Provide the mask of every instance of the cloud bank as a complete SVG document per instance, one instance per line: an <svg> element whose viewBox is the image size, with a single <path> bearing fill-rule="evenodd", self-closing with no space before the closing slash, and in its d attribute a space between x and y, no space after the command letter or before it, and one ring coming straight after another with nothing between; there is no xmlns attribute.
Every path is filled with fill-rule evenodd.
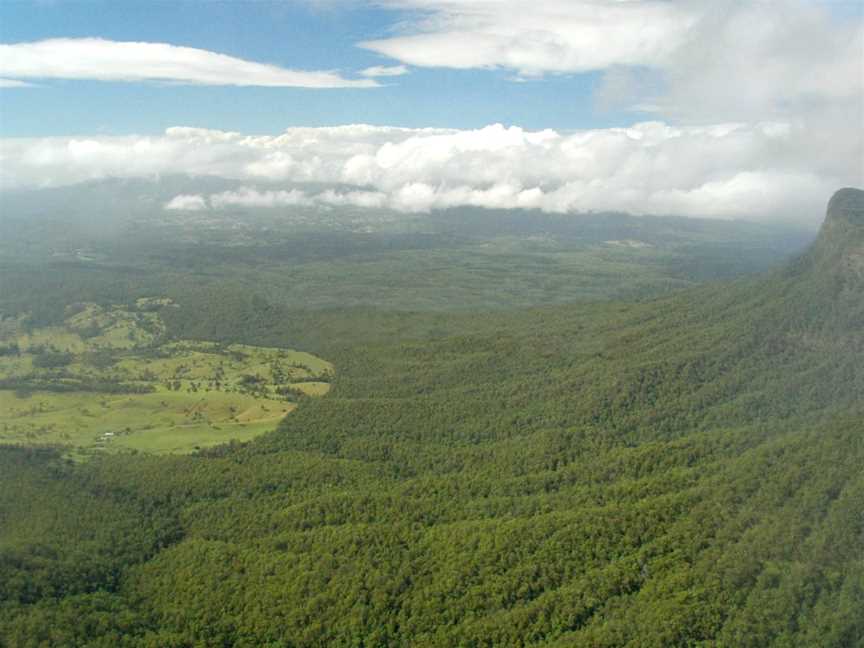
<svg viewBox="0 0 864 648"><path fill-rule="evenodd" d="M80 79L104 81L152 81L204 85L291 87L316 88L370 88L378 85L372 78L347 79L332 71L298 71L267 64L252 62L205 50L162 43L140 42L120 42L95 38L57 38L28 43L0 44L0 74L17 79Z"/></svg>
<svg viewBox="0 0 864 648"><path fill-rule="evenodd" d="M349 205L413 212L464 205L494 208L533 208L562 213L604 210L818 224L826 200L837 187L864 183L859 144L850 134L836 133L835 145L825 150L825 131L815 132L805 123L783 122L733 123L698 126L674 126L661 122L643 122L627 128L590 129L571 132L531 131L496 124L477 130L412 129L355 125L319 128L291 128L278 135L264 136L191 128L170 128L162 136L15 138L0 140L0 160L5 188L55 186L108 177L145 177L183 173L226 177L250 183L245 190L209 195L178 195L165 206L170 209L225 209L242 206L284 208L299 205ZM331 188L310 193L297 186L311 182Z"/></svg>

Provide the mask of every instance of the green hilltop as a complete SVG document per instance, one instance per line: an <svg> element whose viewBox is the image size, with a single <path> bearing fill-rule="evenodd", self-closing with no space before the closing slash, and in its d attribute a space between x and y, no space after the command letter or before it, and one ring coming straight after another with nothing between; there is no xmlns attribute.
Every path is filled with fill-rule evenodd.
<svg viewBox="0 0 864 648"><path fill-rule="evenodd" d="M383 313L333 310L300 315L266 303L244 320L242 295L198 294L193 311L221 315L196 321L166 313L167 332L216 340L305 348L332 360L338 370L327 398L305 400L271 432L253 440L175 456L103 455L71 465L50 449L6 447L0 453L0 634L9 646L703 646L863 646L864 630L864 285L858 272L864 223L864 192L848 189L834 195L818 242L789 266L768 275L700 287L650 302L565 305L495 313Z"/></svg>

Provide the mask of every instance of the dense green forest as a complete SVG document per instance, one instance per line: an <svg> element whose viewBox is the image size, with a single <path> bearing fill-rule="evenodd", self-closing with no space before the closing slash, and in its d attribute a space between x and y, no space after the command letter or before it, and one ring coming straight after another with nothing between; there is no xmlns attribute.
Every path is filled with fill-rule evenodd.
<svg viewBox="0 0 864 648"><path fill-rule="evenodd" d="M162 314L169 337L300 349L326 357L337 369L327 397L305 401L274 430L247 443L230 443L184 456L110 454L73 464L59 448L0 447L0 646L190 646L783 646L864 646L864 192L847 188L833 196L820 237L808 251L768 274L697 286L651 299L585 302L502 309L387 310L360 303L354 308L299 309L280 292L248 291L245 280L205 281L175 266L160 276L140 266L111 274L74 262L64 274L10 262L0 305L6 314L27 312L33 326L51 324L71 301L122 302L161 289L182 306Z"/></svg>

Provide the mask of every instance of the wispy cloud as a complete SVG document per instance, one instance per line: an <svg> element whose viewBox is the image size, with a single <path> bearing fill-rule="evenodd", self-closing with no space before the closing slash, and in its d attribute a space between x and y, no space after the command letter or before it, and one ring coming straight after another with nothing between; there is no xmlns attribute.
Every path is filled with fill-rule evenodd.
<svg viewBox="0 0 864 648"><path fill-rule="evenodd" d="M207 195L201 194L183 194L176 196L162 206L167 210L201 211L208 208L218 210L235 207L246 208L278 208L302 206L308 207L317 206L350 206L368 208L379 208L393 206L389 196L382 192L356 190L338 191L330 189L313 193L298 189L282 190L265 189L261 190L251 187L242 187L235 191L226 191Z"/></svg>
<svg viewBox="0 0 864 648"><path fill-rule="evenodd" d="M360 72L360 75L371 78L378 77L393 77L408 74L409 70L407 66L403 65L399 65L395 66L374 66L366 68Z"/></svg>
<svg viewBox="0 0 864 648"><path fill-rule="evenodd" d="M26 88L35 87L37 85L18 80L0 78L0 88Z"/></svg>
<svg viewBox="0 0 864 648"><path fill-rule="evenodd" d="M162 43L142 42L122 42L93 38L59 38L26 43L0 44L0 75L18 79L78 79L129 82L151 81L203 85L252 86L320 88L370 88L378 85L374 78L348 79L333 71L305 71L288 69L274 65L249 61L205 50Z"/></svg>
<svg viewBox="0 0 864 648"><path fill-rule="evenodd" d="M589 0L546 0L528 3L523 0L382 0L381 4L396 9L417 11L414 18L404 23L404 33L387 38L363 42L361 46L405 63L421 67L476 68L505 68L529 77L547 73L567 73L600 70L616 64L641 65L658 65L669 59L686 38L688 30L697 19L697 14L689 8L690 3L674 3L640 0L624 2Z"/></svg>

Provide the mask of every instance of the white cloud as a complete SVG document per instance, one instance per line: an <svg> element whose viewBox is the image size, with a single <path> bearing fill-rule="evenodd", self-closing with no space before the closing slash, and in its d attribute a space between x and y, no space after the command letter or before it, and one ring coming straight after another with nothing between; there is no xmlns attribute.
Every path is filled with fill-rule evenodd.
<svg viewBox="0 0 864 648"><path fill-rule="evenodd" d="M331 190L327 190L317 195L313 198L313 202L321 203L332 206L342 206L346 205L367 208L379 208L388 206L388 195L382 192L355 190L357 191L338 192Z"/></svg>
<svg viewBox="0 0 864 648"><path fill-rule="evenodd" d="M162 43L140 42L120 42L95 38L57 38L28 43L0 44L0 73L8 77L33 78L84 79L104 81L155 81L205 85L253 86L323 88L369 88L378 85L373 79L347 79L332 71L299 71L268 64L248 61L205 50Z"/></svg>
<svg viewBox="0 0 864 648"><path fill-rule="evenodd" d="M203 196L191 194L180 194L173 198L162 207L167 210L198 211L204 210L208 208L207 202Z"/></svg>
<svg viewBox="0 0 864 648"><path fill-rule="evenodd" d="M705 121L722 114L725 119L767 119L812 117L815 124L828 117L827 112L839 106L858 119L848 125L861 129L864 116L864 20L839 21L829 14L825 7L799 0L743 3L724 0L706 10L670 63L660 70L663 90L641 92L668 117Z"/></svg>
<svg viewBox="0 0 864 648"><path fill-rule="evenodd" d="M528 77L549 72L580 72L603 69L615 64L658 65L666 61L684 40L697 15L687 5L656 1L614 2L595 0L549 0L527 3L522 0L390 0L382 3L393 8L418 10L417 18L408 28L406 34L360 43L363 47L411 65L424 67L475 68L508 68Z"/></svg>
<svg viewBox="0 0 864 648"><path fill-rule="evenodd" d="M806 0L775 0L771 2L743 2L736 0L547 0L529 3L522 0L378 0L386 7L409 12L400 32L391 37L359 43L363 47L412 66L463 69L504 69L523 77L600 71L606 76L598 97L603 102L639 108L649 107L665 117L702 123L721 119L760 120L800 116L820 109L824 103L846 101L848 111L861 110L864 91L864 22L858 17L832 15L829 7Z"/></svg>
<svg viewBox="0 0 864 648"><path fill-rule="evenodd" d="M807 121L736 122L701 126L675 126L662 122L643 122L627 128L590 129L571 132L533 131L496 125L474 130L389 128L361 125L321 128L293 128L272 136L180 127L168 129L163 136L15 138L0 139L0 164L5 188L53 186L107 177L150 177L161 174L215 175L247 182L248 188L170 202L171 208L225 208L231 206L284 207L295 205L350 205L413 212L464 205L507 208L536 208L554 212L604 210L819 223L826 199L839 187L864 184L860 144L838 119L835 131L830 123L815 130ZM296 188L304 182L325 186L312 193ZM256 184L282 182L278 190Z"/></svg>
<svg viewBox="0 0 864 648"><path fill-rule="evenodd" d="M365 77L392 77L405 75L409 72L408 67L404 65L399 65L395 66L374 66L363 69L359 74Z"/></svg>
<svg viewBox="0 0 864 648"><path fill-rule="evenodd" d="M244 187L236 191L227 191L210 195L209 200L210 205L215 209L234 206L247 207L279 207L305 205L313 204L307 195L299 190L259 191L253 188Z"/></svg>
<svg viewBox="0 0 864 648"><path fill-rule="evenodd" d="M18 80L0 78L0 88L22 88L37 87L33 84Z"/></svg>

